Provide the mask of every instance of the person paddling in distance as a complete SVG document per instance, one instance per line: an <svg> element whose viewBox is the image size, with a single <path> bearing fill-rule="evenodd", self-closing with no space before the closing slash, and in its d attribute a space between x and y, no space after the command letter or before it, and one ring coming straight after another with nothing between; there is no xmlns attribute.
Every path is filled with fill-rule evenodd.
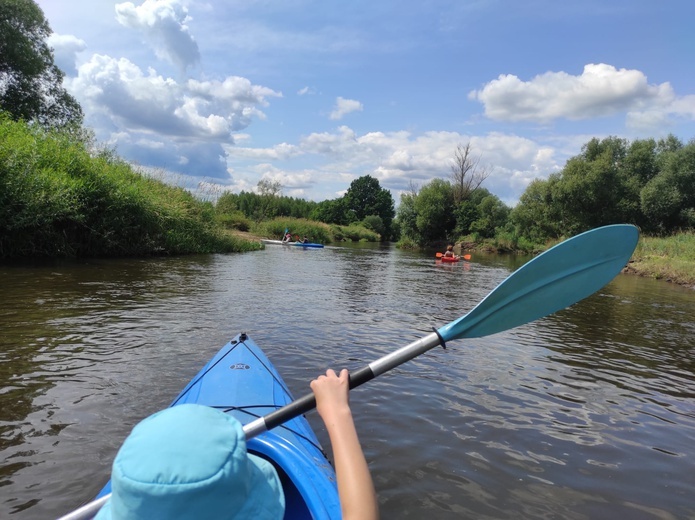
<svg viewBox="0 0 695 520"><path fill-rule="evenodd" d="M453 247L452 245L448 245L446 251L443 255L443 257L454 257L456 256L453 251Z"/></svg>
<svg viewBox="0 0 695 520"><path fill-rule="evenodd" d="M292 236L290 232L288 231L287 231L284 236L282 241L284 242L288 242L292 241Z"/></svg>
<svg viewBox="0 0 695 520"><path fill-rule="evenodd" d="M326 373L311 382L311 388L316 398L316 408L328 431L333 453L343 520L377 520L379 516L376 494L370 472L358 438L349 403L349 384L348 369L343 369L338 376L333 370L329 369Z"/></svg>
<svg viewBox="0 0 695 520"><path fill-rule="evenodd" d="M111 479L112 495L96 516L95 520L149 520L157 518L172 520L243 520L279 520L284 517L285 499L279 476L270 462L247 452L245 436L241 423L234 417L214 408L196 404L181 404L158 412L140 422L125 440L113 462ZM348 401L348 372L344 369L338 377L333 370L329 370L310 384L317 400L317 408L327 428L334 452L339 494L343 520L367 520L378 519L376 496L368 467L360 446Z"/></svg>

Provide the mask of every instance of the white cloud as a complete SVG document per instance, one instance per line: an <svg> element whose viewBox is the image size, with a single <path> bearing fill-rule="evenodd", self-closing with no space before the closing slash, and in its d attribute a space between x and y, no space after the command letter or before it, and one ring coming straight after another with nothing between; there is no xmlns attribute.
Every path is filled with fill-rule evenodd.
<svg viewBox="0 0 695 520"><path fill-rule="evenodd" d="M344 116L349 113L357 111L362 111L363 107L362 103L356 100L346 99L341 97L337 97L335 107L329 116L331 120L340 120Z"/></svg>
<svg viewBox="0 0 695 520"><path fill-rule="evenodd" d="M579 77L562 72L549 72L535 77L526 83L514 75L501 75L480 89L469 93L469 98L477 100L484 104L486 116L495 120L546 122L559 118L575 120L606 116L648 106L668 105L675 98L670 84L652 85L648 84L646 76L638 70L618 69L608 64L587 64Z"/></svg>
<svg viewBox="0 0 695 520"><path fill-rule="evenodd" d="M308 86L306 86L298 91L297 90L297 95L301 96L308 95L315 95L317 91L313 88Z"/></svg>
<svg viewBox="0 0 695 520"><path fill-rule="evenodd" d="M53 33L48 37L47 42L49 47L53 48L54 54L54 63L68 76L72 76L76 74L77 70L76 61L77 63L77 54L83 51L87 48L87 44L82 40L72 35L64 35Z"/></svg>
<svg viewBox="0 0 695 520"><path fill-rule="evenodd" d="M261 174L285 186L322 188L326 189L330 186L346 186L360 175L370 174L377 178L382 185L395 193L407 190L411 181L421 186L436 178L448 178L456 144L470 142L475 154L481 154L481 165L489 169L492 173L483 185L509 205L515 204L519 195L534 178L544 178L558 169L566 157L556 151L554 146L514 135L492 133L482 136L468 136L454 132L434 131L416 135L404 131L394 132L371 132L360 135L347 126L341 126L334 131L308 134L296 145L284 144L270 148L261 148L226 146L229 160L235 160L235 171L240 177L257 178ZM321 194L327 198L338 196L334 188ZM255 161L264 161L260 172ZM245 159L250 161L247 166L240 165Z"/></svg>
<svg viewBox="0 0 695 520"><path fill-rule="evenodd" d="M247 159L251 159L263 161L276 160L286 160L300 155L304 153L298 146L285 143L281 143L269 148L254 148L233 146L229 145L225 147L228 157L233 157Z"/></svg>
<svg viewBox="0 0 695 520"><path fill-rule="evenodd" d="M200 54L198 46L186 23L190 21L187 8L178 0L145 0L141 5L137 6L130 2L116 4L115 8L117 21L123 26L140 31L148 42L153 45L157 56L177 65L183 71L187 68L196 64L200 61Z"/></svg>
<svg viewBox="0 0 695 520"><path fill-rule="evenodd" d="M254 117L263 118L264 114L258 107L267 105L267 97L282 95L272 90L252 83L245 78L229 77L222 81L202 81L188 80L184 84L157 74L153 69L143 72L138 66L123 58L117 60L108 56L93 55L89 61L80 66L77 77L70 84L73 92L91 116L104 118L117 128L147 131L165 136L196 140L232 141L231 132L248 127Z"/></svg>

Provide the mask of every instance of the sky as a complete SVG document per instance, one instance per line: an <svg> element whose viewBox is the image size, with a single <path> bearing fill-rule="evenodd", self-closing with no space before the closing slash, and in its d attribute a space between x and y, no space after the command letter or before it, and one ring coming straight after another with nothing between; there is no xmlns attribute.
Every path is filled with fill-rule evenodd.
<svg viewBox="0 0 695 520"><path fill-rule="evenodd" d="M66 73L65 86L84 108L85 125L92 129L99 144L150 173L210 197L225 191L254 191L260 179L280 183L283 195L319 201L341 197L356 178L370 174L399 201L402 194L438 178L450 179L456 146L470 144L473 155L490 174L482 185L512 207L531 181L555 173L593 137L619 136L628 140L662 137L673 134L685 143L695 138L695 1L691 0L398 0L290 0L143 0L120 2L105 0L37 0L54 33L49 40L58 66Z"/></svg>

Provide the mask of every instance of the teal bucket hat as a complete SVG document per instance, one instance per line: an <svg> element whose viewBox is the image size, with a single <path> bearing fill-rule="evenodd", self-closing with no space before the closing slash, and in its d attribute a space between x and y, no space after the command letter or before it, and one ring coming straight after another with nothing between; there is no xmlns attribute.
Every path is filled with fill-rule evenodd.
<svg viewBox="0 0 695 520"><path fill-rule="evenodd" d="M136 425L119 450L112 467L112 496L95 518L99 520L131 520L170 519L191 520L281 519L284 513L285 501L279 478L272 464L247 452L245 437L241 424L234 418L218 410L201 405L185 404L172 407L152 415Z"/></svg>

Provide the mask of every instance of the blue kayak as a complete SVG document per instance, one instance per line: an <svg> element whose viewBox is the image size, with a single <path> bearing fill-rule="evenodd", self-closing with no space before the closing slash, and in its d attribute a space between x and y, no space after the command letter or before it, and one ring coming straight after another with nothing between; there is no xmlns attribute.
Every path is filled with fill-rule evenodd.
<svg viewBox="0 0 695 520"><path fill-rule="evenodd" d="M276 369L261 349L243 332L225 345L190 382L173 402L171 406L187 403L195 403L214 407L234 416L243 424L265 415L293 401L292 395ZM247 442L248 451L271 462L278 472L284 491L286 503L285 519L340 519L341 512L335 474L306 418L299 416L274 429L261 434ZM110 481L102 490L97 498L111 492Z"/></svg>
<svg viewBox="0 0 695 520"><path fill-rule="evenodd" d="M279 240L263 239L260 241L265 244L272 245L298 246L308 248L324 248L324 245L319 243L305 243L300 241L292 242L283 241Z"/></svg>
<svg viewBox="0 0 695 520"><path fill-rule="evenodd" d="M302 247L309 248L323 248L324 246L323 244L315 243L291 242L293 243L287 244L290 245Z"/></svg>

